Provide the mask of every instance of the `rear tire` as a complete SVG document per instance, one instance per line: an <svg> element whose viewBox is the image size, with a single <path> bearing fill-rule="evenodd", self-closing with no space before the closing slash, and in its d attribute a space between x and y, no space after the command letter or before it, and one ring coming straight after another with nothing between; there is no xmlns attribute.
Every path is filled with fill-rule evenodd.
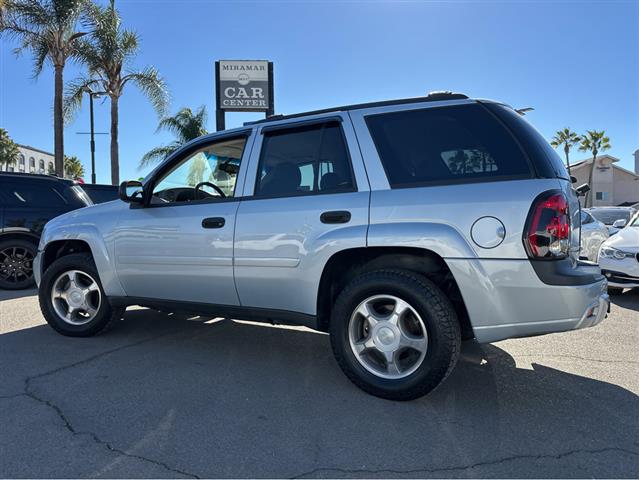
<svg viewBox="0 0 639 480"><path fill-rule="evenodd" d="M0 241L0 289L15 290L23 289L34 286L35 282L33 274L33 261L37 253L37 245L33 242L22 239L14 239L8 240Z"/></svg>
<svg viewBox="0 0 639 480"><path fill-rule="evenodd" d="M97 270L91 256L85 253L78 253L64 256L54 261L44 273L39 290L39 302L44 318L51 327L62 335L76 337L89 337L105 331L123 316L125 309L119 308L115 309L111 307L102 287Z"/></svg>
<svg viewBox="0 0 639 480"><path fill-rule="evenodd" d="M393 400L411 400L423 396L436 388L452 371L459 357L461 338L460 326L454 308L444 293L433 283L424 276L401 270L379 270L360 275L350 282L339 295L332 312L330 327L331 344L336 360L347 377L361 389L375 396Z"/></svg>
<svg viewBox="0 0 639 480"><path fill-rule="evenodd" d="M608 287L608 289L607 290L609 295L614 296L620 295L622 294L624 289L623 288L613 287Z"/></svg>

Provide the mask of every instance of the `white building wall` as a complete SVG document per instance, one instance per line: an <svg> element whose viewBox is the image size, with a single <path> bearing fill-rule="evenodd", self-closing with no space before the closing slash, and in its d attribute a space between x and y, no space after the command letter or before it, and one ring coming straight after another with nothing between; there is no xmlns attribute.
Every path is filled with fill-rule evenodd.
<svg viewBox="0 0 639 480"><path fill-rule="evenodd" d="M30 148L29 146L18 145L19 154L19 158L17 163L11 166L5 166L4 170L26 173L38 173L47 174L51 171L55 171L55 164L53 154Z"/></svg>

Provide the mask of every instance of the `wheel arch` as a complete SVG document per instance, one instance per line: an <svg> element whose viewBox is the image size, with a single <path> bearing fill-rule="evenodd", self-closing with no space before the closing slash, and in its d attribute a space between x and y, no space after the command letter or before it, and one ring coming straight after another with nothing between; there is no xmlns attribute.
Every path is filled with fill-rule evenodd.
<svg viewBox="0 0 639 480"><path fill-rule="evenodd" d="M425 276L443 290L455 308L462 332L462 339L469 339L474 337L473 331L468 312L457 283L450 269L443 258L434 251L416 247L362 247L339 251L329 258L324 267L319 284L317 300L317 326L322 331L328 331L331 308L335 300L344 287L355 277L366 272L384 269L398 269L420 274Z"/></svg>
<svg viewBox="0 0 639 480"><path fill-rule="evenodd" d="M28 241L34 243L37 248L39 241L40 237L34 233L28 232L8 231L10 232L4 232L0 233L0 241L13 240L15 239Z"/></svg>
<svg viewBox="0 0 639 480"><path fill-rule="evenodd" d="M90 254L96 266L105 293L109 296L124 296L125 294L115 272L111 254L105 241L96 227L91 225L76 225L71 229L65 226L45 228L40 244L40 264L38 268L40 275L58 258L71 253L85 252Z"/></svg>

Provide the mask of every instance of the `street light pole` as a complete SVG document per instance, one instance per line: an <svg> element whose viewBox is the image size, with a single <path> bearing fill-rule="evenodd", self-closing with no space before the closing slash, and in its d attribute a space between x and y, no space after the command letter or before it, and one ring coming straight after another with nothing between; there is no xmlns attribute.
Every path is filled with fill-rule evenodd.
<svg viewBox="0 0 639 480"><path fill-rule="evenodd" d="M89 91L90 103L90 139L91 161L91 183L94 184L96 183L95 162L95 151L94 128L94 118L93 101L94 93L91 91Z"/></svg>
<svg viewBox="0 0 639 480"><path fill-rule="evenodd" d="M89 95L90 99L90 140L91 162L91 183L96 184L95 159L95 145L94 118L94 97L99 97L106 94L106 92L96 92L92 91L90 87L84 87L83 90Z"/></svg>

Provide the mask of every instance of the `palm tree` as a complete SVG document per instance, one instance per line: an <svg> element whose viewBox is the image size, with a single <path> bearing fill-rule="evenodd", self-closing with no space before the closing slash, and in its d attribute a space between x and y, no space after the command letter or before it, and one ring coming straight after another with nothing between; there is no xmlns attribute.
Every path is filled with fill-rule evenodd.
<svg viewBox="0 0 639 480"><path fill-rule="evenodd" d="M139 169L162 160L181 146L189 141L199 137L208 133L205 127L207 115L205 106L201 106L194 114L190 108L186 107L180 110L173 116L162 118L158 126L157 131L164 129L174 133L176 139L168 145L157 147L151 150L144 155L140 162Z"/></svg>
<svg viewBox="0 0 639 480"><path fill-rule="evenodd" d="M552 147L557 148L563 145L568 173L570 175L570 170L569 153L572 147L580 143L582 138L575 132L571 131L569 127L564 128L564 129L557 131L554 137L552 138L550 143Z"/></svg>
<svg viewBox="0 0 639 480"><path fill-rule="evenodd" d="M606 136L604 131L589 130L586 135L581 137L581 142L579 147L579 151L590 152L592 155L592 164L590 168L588 185L592 188L593 176L595 168L596 157L599 152L607 150L611 148L608 137ZM588 207L592 206L592 199L591 192L589 192L586 197L586 206Z"/></svg>
<svg viewBox="0 0 639 480"><path fill-rule="evenodd" d="M0 169L14 165L17 163L19 156L19 152L17 144L12 140L5 129L0 128Z"/></svg>
<svg viewBox="0 0 639 480"><path fill-rule="evenodd" d="M65 101L65 114L69 120L80 107L85 92L89 89L102 91L109 96L111 104L111 143L110 147L111 163L111 180L114 185L119 184L119 148L118 144L119 100L127 84L133 82L147 98L160 116L164 113L169 100L165 83L155 68L149 67L139 71L134 71L129 68L129 64L139 51L139 38L136 32L121 28L121 18L112 1L110 6L91 5L89 9L88 18L93 27L90 39L82 41L79 49L79 57L88 67L88 77L78 78L69 84Z"/></svg>
<svg viewBox="0 0 639 480"><path fill-rule="evenodd" d="M87 0L5 0L0 17L0 33L4 33L20 42L20 46L16 50L16 54L29 49L34 55L34 77L38 77L46 63L50 62L54 68L54 149L56 172L61 177L63 173L64 142L63 137L63 72L67 61L77 55L78 39L86 33L77 31L76 27L85 6Z"/></svg>
<svg viewBox="0 0 639 480"><path fill-rule="evenodd" d="M75 156L69 156L71 157L65 155L64 162L65 174L66 178L70 178L76 180L84 176L84 168L82 164L79 159Z"/></svg>

